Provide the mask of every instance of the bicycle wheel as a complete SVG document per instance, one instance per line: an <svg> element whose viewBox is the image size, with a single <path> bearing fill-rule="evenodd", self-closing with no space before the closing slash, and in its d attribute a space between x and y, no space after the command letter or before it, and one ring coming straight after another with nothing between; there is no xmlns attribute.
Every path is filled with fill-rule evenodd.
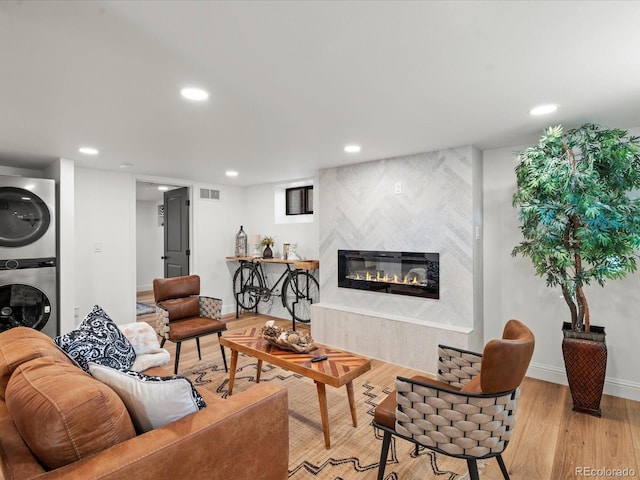
<svg viewBox="0 0 640 480"><path fill-rule="evenodd" d="M235 298L239 306L247 310L254 309L260 300L261 293L263 290L263 281L257 270L253 265L247 264L241 264L234 274L233 283L233 289Z"/></svg>
<svg viewBox="0 0 640 480"><path fill-rule="evenodd" d="M282 300L284 305L295 320L302 323L309 323L311 319L311 313L310 308L311 304L319 302L319 284L315 277L306 271L302 270L295 270L285 279L282 290Z"/></svg>

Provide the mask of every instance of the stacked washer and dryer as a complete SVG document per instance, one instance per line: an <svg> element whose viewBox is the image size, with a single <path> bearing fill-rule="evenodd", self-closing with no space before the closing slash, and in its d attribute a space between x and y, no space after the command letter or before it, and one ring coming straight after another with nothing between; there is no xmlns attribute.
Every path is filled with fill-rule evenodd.
<svg viewBox="0 0 640 480"><path fill-rule="evenodd" d="M0 176L0 332L19 326L26 326L40 330L53 338L59 334L57 311L57 282L55 197L55 181L49 179Z"/></svg>

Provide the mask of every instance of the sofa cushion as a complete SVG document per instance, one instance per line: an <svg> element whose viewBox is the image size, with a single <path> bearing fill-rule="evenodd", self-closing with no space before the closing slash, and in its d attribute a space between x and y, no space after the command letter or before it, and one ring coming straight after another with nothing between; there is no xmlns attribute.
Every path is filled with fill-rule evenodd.
<svg viewBox="0 0 640 480"><path fill-rule="evenodd" d="M128 369L133 365L136 355L131 344L117 326L110 318L103 309L96 304L77 329L55 338L54 343L59 347L84 370L88 372L88 362L98 363L115 368Z"/></svg>
<svg viewBox="0 0 640 480"><path fill-rule="evenodd" d="M122 371L89 362L90 373L97 379L103 382L114 390L120 397L126 406L139 434L172 422L206 407L206 403L188 379L178 376L161 377L155 376L150 376L134 371Z"/></svg>
<svg viewBox="0 0 640 480"><path fill-rule="evenodd" d="M188 297L166 300L159 302L160 306L166 309L169 313L169 317L170 321L199 316L199 299L196 295L192 297Z"/></svg>
<svg viewBox="0 0 640 480"><path fill-rule="evenodd" d="M29 361L17 367L10 379L6 391L6 406L18 431L35 456L49 469L55 469L89 456L135 436L134 426L123 402L114 391L73 365L44 357Z"/></svg>
<svg viewBox="0 0 640 480"><path fill-rule="evenodd" d="M0 400L4 400L6 387L10 377L15 368L28 361L36 358L48 356L67 363L72 363L70 359L54 345L52 338L41 332L29 327L20 326L8 330L0 334Z"/></svg>

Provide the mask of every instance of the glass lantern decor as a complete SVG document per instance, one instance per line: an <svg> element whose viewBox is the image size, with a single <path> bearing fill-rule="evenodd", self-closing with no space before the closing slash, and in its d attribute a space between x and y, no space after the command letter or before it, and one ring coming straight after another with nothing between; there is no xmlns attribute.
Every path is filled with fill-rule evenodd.
<svg viewBox="0 0 640 480"><path fill-rule="evenodd" d="M247 235L244 231L242 225L239 231L236 235L235 242L235 256L240 257L247 257Z"/></svg>

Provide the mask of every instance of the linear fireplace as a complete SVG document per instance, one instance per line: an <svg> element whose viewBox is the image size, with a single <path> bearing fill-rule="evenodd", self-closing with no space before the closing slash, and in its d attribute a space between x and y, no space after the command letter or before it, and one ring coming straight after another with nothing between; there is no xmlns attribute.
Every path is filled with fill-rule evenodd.
<svg viewBox="0 0 640 480"><path fill-rule="evenodd" d="M439 299L439 253L433 253L349 250L338 250L338 286L340 287L403 295Z"/></svg>

